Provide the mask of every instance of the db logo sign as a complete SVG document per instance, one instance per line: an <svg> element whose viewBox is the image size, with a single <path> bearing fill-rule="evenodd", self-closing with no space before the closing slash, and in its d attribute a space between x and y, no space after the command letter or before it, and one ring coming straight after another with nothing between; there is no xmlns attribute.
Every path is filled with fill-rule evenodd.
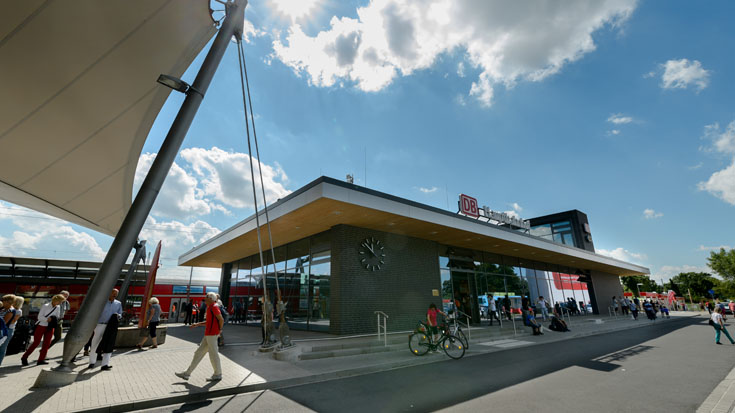
<svg viewBox="0 0 735 413"><path fill-rule="evenodd" d="M461 194L460 197L460 209L461 213L474 218L478 218L479 216L478 203L476 199L467 195Z"/></svg>

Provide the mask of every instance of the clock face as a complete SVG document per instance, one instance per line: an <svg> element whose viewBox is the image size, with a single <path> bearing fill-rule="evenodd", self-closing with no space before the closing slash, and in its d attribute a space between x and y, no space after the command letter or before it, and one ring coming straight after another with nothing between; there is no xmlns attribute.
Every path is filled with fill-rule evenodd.
<svg viewBox="0 0 735 413"><path fill-rule="evenodd" d="M362 241L359 248L359 255L361 264L365 269L373 271L380 270L385 263L385 256L384 247L380 241L371 237Z"/></svg>

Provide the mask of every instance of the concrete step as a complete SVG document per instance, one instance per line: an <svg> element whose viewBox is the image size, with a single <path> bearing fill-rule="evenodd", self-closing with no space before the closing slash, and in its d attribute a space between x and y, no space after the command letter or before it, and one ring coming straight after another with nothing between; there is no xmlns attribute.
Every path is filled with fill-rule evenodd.
<svg viewBox="0 0 735 413"><path fill-rule="evenodd" d="M300 353L297 360L310 360L366 354L408 350L408 336L412 333L406 332L401 333L392 333L388 335L387 345L381 340L377 340L376 336L369 336L357 339L347 339L343 342L315 343L309 345L300 342ZM473 328L471 332L470 347L474 343L478 343L526 336L530 335L530 329L524 327L523 329L518 328L518 333L514 334L512 329L503 328L503 330L486 328Z"/></svg>

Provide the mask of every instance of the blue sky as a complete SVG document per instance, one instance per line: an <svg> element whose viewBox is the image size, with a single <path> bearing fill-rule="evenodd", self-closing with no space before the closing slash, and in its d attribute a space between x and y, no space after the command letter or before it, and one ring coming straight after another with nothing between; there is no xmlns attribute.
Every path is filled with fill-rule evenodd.
<svg viewBox="0 0 735 413"><path fill-rule="evenodd" d="M732 213L735 207L735 156L734 58L735 30L728 20L735 12L732 2L712 1L705 5L686 2L522 2L372 0L368 1L305 0L293 4L312 5L304 14L288 13L290 0L251 3L246 10L250 38L245 47L261 154L269 198L276 199L322 175L343 179L348 172L367 187L441 208L456 210L457 195L465 192L495 210L512 211L525 219L575 208L587 213L598 252L650 267L654 279L667 279L681 271L704 270L711 247L734 246ZM143 234L150 240L164 239L164 272L188 275L188 269L174 268L177 255L253 213L235 44L230 45ZM76 259L100 259L112 239L74 225L56 223L44 233L28 224L19 207L4 203L0 221L0 240L6 241L1 254ZM171 95L150 133L139 165L142 174L158 149L182 100L181 95ZM204 49L183 78L191 83L208 48Z"/></svg>

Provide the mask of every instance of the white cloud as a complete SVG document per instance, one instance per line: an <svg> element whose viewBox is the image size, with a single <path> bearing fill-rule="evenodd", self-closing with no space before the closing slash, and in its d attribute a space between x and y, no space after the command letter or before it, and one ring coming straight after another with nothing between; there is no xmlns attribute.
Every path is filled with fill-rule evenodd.
<svg viewBox="0 0 735 413"><path fill-rule="evenodd" d="M75 230L72 226L64 221L45 215L29 209L0 202L0 220L7 220L15 229L10 237L0 236L0 254L7 255L43 258L55 257L60 258L67 258L70 253L77 259L101 260L105 257L105 252L94 238L88 233Z"/></svg>
<svg viewBox="0 0 735 413"><path fill-rule="evenodd" d="M300 75L305 74L311 84L322 87L337 86L345 80L364 91L377 91L387 87L397 76L405 76L433 65L439 55L460 49L466 52L468 64L480 70L480 75L472 85L469 93L486 106L491 106L495 87L499 84L511 89L518 81L540 81L560 71L565 65L596 49L592 34L605 26L617 27L631 15L636 5L636 1L583 1L555 3L540 0L525 2L490 2L478 0L371 0L366 6L356 9L357 18L332 17L329 29L309 37L298 24L291 26L283 40L280 36L273 42L274 56Z"/></svg>
<svg viewBox="0 0 735 413"><path fill-rule="evenodd" d="M643 211L643 215L645 219L656 219L662 217L663 217L664 214L660 212L656 212L655 210L651 209L646 209Z"/></svg>
<svg viewBox="0 0 735 413"><path fill-rule="evenodd" d="M506 214L517 219L521 219L520 214L521 213L523 209L519 204L514 202L514 203L510 204L513 209L508 211L504 211Z"/></svg>
<svg viewBox="0 0 735 413"><path fill-rule="evenodd" d="M666 265L661 267L656 273L651 275L651 278L658 282L662 279L666 282L672 278L680 273L695 272L713 273L708 267L702 266L698 266L686 265L676 266Z"/></svg>
<svg viewBox="0 0 735 413"><path fill-rule="evenodd" d="M726 168L712 174L707 181L699 182L698 189L705 191L735 206L735 156L732 163ZM735 155L735 121L731 121L723 132L718 123L711 124L705 126L703 138L710 140L713 145L705 150L713 151L728 156Z"/></svg>
<svg viewBox="0 0 735 413"><path fill-rule="evenodd" d="M624 116L623 114L617 113L619 114L613 114L607 119L607 123L608 122L615 124L615 125L626 124L633 122L633 118L629 116Z"/></svg>
<svg viewBox="0 0 735 413"><path fill-rule="evenodd" d="M196 148L188 148L181 151L180 155L184 163L174 163L159 194L152 211L153 215L182 221L199 216L207 215L217 210L228 215L232 213L223 205L238 208L254 208L250 175L250 159L247 154L224 151L214 146L210 149ZM269 203L290 193L284 186L288 181L286 174L278 164L272 167L264 164L262 170L265 191ZM141 156L137 167L135 181L135 192L137 192L156 155L148 153ZM256 162L254 166L259 203L262 209L262 198L259 186L259 167Z"/></svg>
<svg viewBox="0 0 735 413"><path fill-rule="evenodd" d="M614 130L610 130L606 133L609 135L618 135L620 134L620 130L616 129L612 129Z"/></svg>
<svg viewBox="0 0 735 413"><path fill-rule="evenodd" d="M728 245L712 246L708 246L700 245L698 248L699 251L718 251L722 249L728 250L734 248Z"/></svg>
<svg viewBox="0 0 735 413"><path fill-rule="evenodd" d="M250 43L253 38L264 36L266 33L265 31L257 29L251 22L245 19L243 29L243 39L246 43Z"/></svg>
<svg viewBox="0 0 735 413"><path fill-rule="evenodd" d="M640 263L648 259L647 258L646 254L641 253L637 253L629 251L621 247L612 250L600 249L595 249L598 254L606 256L623 261L635 263Z"/></svg>
<svg viewBox="0 0 735 413"><path fill-rule="evenodd" d="M712 150L716 151L723 154L735 154L735 121L733 121L728 124L727 128L723 131L720 130L719 122L705 126L704 131L704 138L712 141Z"/></svg>
<svg viewBox="0 0 735 413"><path fill-rule="evenodd" d="M685 89L692 86L699 90L706 88L709 83L709 78L710 72L702 67L702 63L696 60L691 61L687 59L681 59L677 60L670 60L662 65L664 72L662 76L662 80L661 87L665 89Z"/></svg>
<svg viewBox="0 0 735 413"><path fill-rule="evenodd" d="M435 192L439 189L436 187L427 188L423 187L419 187L421 188L418 188L421 192L426 194Z"/></svg>
<svg viewBox="0 0 735 413"><path fill-rule="evenodd" d="M711 175L709 179L705 182L700 182L698 185L698 189L706 191L730 204L735 205L735 159L733 159L733 163L728 167L722 170L718 171Z"/></svg>
<svg viewBox="0 0 735 413"><path fill-rule="evenodd" d="M460 77L464 77L466 76L465 71L465 66L464 62L459 62L457 68L457 75Z"/></svg>
<svg viewBox="0 0 735 413"><path fill-rule="evenodd" d="M203 196L210 197L234 208L254 208L250 167L250 158L246 153L228 152L215 147L210 149L196 148L188 148L181 151L181 157L189 163L197 176L201 178L201 190ZM272 203L277 199L282 198L290 193L284 186L288 182L288 178L282 168L277 163L273 167L265 164L261 166L255 160L254 169L259 207L263 208L259 173L261 169L264 183L267 202Z"/></svg>
<svg viewBox="0 0 735 413"><path fill-rule="evenodd" d="M178 164L174 162L163 185L152 210L152 214L177 219L183 219L194 216L210 214L213 209L221 209L221 206L214 206L204 199L202 191L198 189L198 183L196 178L188 173ZM134 193L137 193L143 181L155 158L156 154L146 153L140 156L137 167L134 184Z"/></svg>
<svg viewBox="0 0 735 413"><path fill-rule="evenodd" d="M140 238L148 240L148 248L153 250L158 241L162 241L162 253L165 249L166 256L176 257L197 245L209 239L218 234L221 230L212 226L206 222L200 220L187 224L175 220L169 221L159 221L149 215L141 232Z"/></svg>
<svg viewBox="0 0 735 413"><path fill-rule="evenodd" d="M704 165L703 162L701 162L697 164L692 166L686 167L690 170L695 170L699 169Z"/></svg>

